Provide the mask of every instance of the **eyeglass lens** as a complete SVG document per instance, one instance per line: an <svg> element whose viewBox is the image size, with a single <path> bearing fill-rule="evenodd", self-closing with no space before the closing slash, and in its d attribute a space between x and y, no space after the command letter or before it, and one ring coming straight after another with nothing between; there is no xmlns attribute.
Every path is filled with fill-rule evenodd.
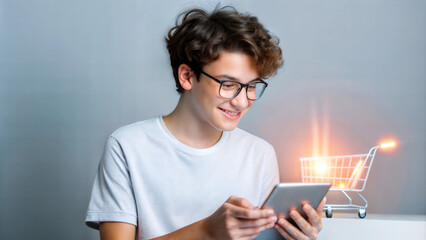
<svg viewBox="0 0 426 240"><path fill-rule="evenodd" d="M232 98L236 97L239 93L242 87L239 83L231 81L224 81L221 86L219 93L222 97L227 98ZM266 86L266 84L261 82L256 82L248 85L246 90L247 96L250 100L256 100L260 98L263 93Z"/></svg>

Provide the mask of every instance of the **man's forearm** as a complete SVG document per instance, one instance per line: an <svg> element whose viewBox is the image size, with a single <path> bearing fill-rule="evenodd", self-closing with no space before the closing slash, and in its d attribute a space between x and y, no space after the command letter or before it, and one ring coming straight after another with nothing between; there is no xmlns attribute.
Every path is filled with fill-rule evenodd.
<svg viewBox="0 0 426 240"><path fill-rule="evenodd" d="M205 219L203 219L173 232L156 238L150 240L183 240L181 239L190 240L198 240L211 239L211 238L207 232L205 227L204 225Z"/></svg>

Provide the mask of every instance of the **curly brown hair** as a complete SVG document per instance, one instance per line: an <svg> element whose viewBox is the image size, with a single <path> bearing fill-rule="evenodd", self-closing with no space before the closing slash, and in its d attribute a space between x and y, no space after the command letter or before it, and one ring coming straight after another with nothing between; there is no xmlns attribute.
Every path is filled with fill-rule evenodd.
<svg viewBox="0 0 426 240"><path fill-rule="evenodd" d="M170 29L166 38L167 48L169 52L172 67L178 93L183 93L184 90L179 82L178 73L178 69L181 64L187 64L195 73L198 79L203 66L217 59L222 50L233 51L240 51L251 56L254 63L261 78L267 78L275 75L278 69L283 65L282 54L278 38L270 35L256 17L246 14L239 13L234 7L226 6L221 8L217 8L209 13L201 9L192 9L184 12L179 15L176 21L176 25Z"/></svg>

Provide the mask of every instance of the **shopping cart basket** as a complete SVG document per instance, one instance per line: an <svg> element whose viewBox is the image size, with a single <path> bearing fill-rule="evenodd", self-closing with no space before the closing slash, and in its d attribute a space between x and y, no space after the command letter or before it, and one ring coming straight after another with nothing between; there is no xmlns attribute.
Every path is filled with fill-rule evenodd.
<svg viewBox="0 0 426 240"><path fill-rule="evenodd" d="M345 204L326 204L325 207L326 216L331 219L333 210L358 210L358 216L363 219L366 215L366 209L368 205L368 202L361 194L365 187L374 158L376 153L379 148L386 148L395 146L395 142L389 142L371 148L367 154L348 155L340 156L312 157L300 158L301 163L302 177L302 182L327 182L332 184L330 191L334 191L342 193L346 198L348 202ZM354 204L351 197L347 194L350 192L355 192L364 203L360 205Z"/></svg>

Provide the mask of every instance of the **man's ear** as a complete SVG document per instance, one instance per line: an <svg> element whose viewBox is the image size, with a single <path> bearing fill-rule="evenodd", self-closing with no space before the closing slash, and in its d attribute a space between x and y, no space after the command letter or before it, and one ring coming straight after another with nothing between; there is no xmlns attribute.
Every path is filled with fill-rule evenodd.
<svg viewBox="0 0 426 240"><path fill-rule="evenodd" d="M191 68L186 64L181 64L178 69L178 74L180 85L181 85L183 89L188 90L192 89L193 84L193 80L194 82L196 76L195 75Z"/></svg>

